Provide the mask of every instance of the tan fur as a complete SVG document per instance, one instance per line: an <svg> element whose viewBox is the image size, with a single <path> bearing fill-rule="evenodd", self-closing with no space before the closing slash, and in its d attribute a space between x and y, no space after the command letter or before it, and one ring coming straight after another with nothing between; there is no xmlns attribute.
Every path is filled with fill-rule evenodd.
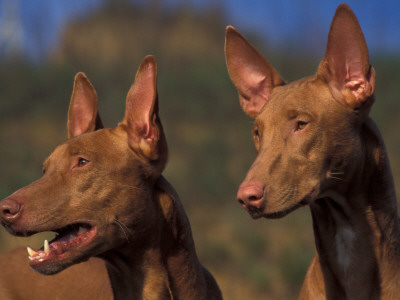
<svg viewBox="0 0 400 300"><path fill-rule="evenodd" d="M71 289L75 288L66 281L66 268L95 256L105 261L115 299L123 300L132 299L222 299L220 291L213 277L198 260L188 219L175 191L161 175L167 160L167 146L158 113L158 100L156 87L157 65L153 56L147 56L138 69L135 81L127 95L125 116L116 128L103 130L97 110L97 96L92 86L84 74L80 73L76 76L69 112L68 129L70 139L59 145L44 163L44 174L42 178L19 190L0 202L1 223L13 234L24 235L44 231L58 231L66 235L65 242L61 238L50 243L50 254L44 254L44 260L35 255L29 265L37 271L46 274L57 274L48 279L59 278ZM70 238L68 234L76 223L85 231ZM103 273L92 279L99 281L93 285L108 286ZM83 264L90 272L90 264ZM84 299L77 296L69 299ZM77 269L81 264L71 268Z"/></svg>
<svg viewBox="0 0 400 300"><path fill-rule="evenodd" d="M225 49L228 70L232 80L238 90L242 108L249 115L255 118L253 137L258 154L238 191L238 200L253 218L265 217L272 218L282 217L301 206L309 205L311 209L317 253L309 268L300 295L300 299L397 299L400 292L400 227L393 181L387 155L381 135L368 114L374 101L375 71L369 64L366 43L356 17L347 5L339 5L331 25L326 52L316 74L288 84L276 79L277 73L253 47L232 27L227 28Z"/></svg>

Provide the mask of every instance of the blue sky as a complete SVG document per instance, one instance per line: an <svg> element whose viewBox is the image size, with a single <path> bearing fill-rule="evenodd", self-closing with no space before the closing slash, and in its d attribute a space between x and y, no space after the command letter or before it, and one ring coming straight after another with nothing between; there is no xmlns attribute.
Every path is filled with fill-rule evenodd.
<svg viewBox="0 0 400 300"><path fill-rule="evenodd" d="M216 4L222 7L227 23L234 26L242 32L254 32L264 39L266 46L278 48L282 45L291 45L295 47L311 40L315 41L315 45L309 44L310 51L316 48L317 52L322 52L326 44L320 40L325 41L331 20L336 8L343 1L301 0L186 0L164 0L164 5L173 10L181 3L188 3L199 9ZM105 0L0 0L0 26L3 26L5 17L4 8L7 3L18 3L23 37L23 45L25 53L35 57L40 57L47 50L50 45L55 44L64 25L72 18L85 15L102 4ZM366 37L370 52L385 52L400 54L400 0L371 1L361 0L346 1L356 14ZM136 2L146 2L150 0L137 0ZM40 26L39 34L36 26Z"/></svg>
<svg viewBox="0 0 400 300"><path fill-rule="evenodd" d="M271 1L236 1L225 1L234 5L227 5L229 18L234 23L239 24L245 28L251 30L255 30L272 43L281 43L290 40L294 43L302 42L303 35L309 33L309 34L318 35L316 41L320 38L326 39L331 20L337 7L342 1L305 0L299 1L293 0ZM353 0L346 2L353 10L357 16L366 38L368 44L371 51L385 51L400 53L400 0L373 1ZM321 47L326 47L322 42Z"/></svg>

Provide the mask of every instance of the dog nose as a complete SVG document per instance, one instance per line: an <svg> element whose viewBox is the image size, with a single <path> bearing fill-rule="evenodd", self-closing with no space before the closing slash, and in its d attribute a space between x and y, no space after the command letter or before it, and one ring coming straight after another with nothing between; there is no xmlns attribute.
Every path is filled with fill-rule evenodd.
<svg viewBox="0 0 400 300"><path fill-rule="evenodd" d="M258 209L262 207L263 206L264 198L264 185L260 183L255 183L254 182L250 183L242 184L239 188L237 195L237 199L240 204L247 210L248 210L249 206L258 208Z"/></svg>
<svg viewBox="0 0 400 300"><path fill-rule="evenodd" d="M2 219L6 222L11 223L18 219L21 213L21 205L14 200L10 198L7 198L1 201L0 202L0 215Z"/></svg>

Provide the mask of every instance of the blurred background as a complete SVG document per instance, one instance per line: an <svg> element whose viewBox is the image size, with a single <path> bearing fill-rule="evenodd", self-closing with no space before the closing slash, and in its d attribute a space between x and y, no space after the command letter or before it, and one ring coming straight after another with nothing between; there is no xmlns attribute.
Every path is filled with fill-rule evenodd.
<svg viewBox="0 0 400 300"><path fill-rule="evenodd" d="M125 97L141 61L148 54L155 54L159 64L158 83L161 115L170 150L169 164L164 174L179 193L192 225L198 252L202 262L215 275L226 299L295 299L314 251L314 243L309 208L299 209L283 219L253 221L236 201L236 190L256 155L251 138L252 120L241 112L236 92L228 77L223 57L225 25L233 25L247 37L288 81L314 73L324 52L329 25L339 1L297 0L272 1L264 0L243 1L227 0L58 0L0 0L0 199L41 176L42 162L55 146L66 138L66 118L75 72L82 71L88 75L99 95L99 109L106 127L114 127L123 115ZM347 2L357 15L369 46L371 62L377 73L376 101L372 113L386 141L396 182L400 182L400 1L354 1ZM41 246L43 237L15 238L0 229L0 253L19 245Z"/></svg>

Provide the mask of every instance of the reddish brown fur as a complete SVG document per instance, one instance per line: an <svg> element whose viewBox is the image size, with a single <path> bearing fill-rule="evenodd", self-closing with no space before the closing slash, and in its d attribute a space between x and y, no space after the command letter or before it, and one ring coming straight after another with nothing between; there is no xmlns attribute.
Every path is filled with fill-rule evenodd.
<svg viewBox="0 0 400 300"><path fill-rule="evenodd" d="M167 145L158 114L158 102L156 86L157 72L156 60L149 55L142 63L127 97L125 117L115 129L100 129L101 122L97 112L97 99L95 91L83 73L77 74L69 111L68 130L70 139L59 145L44 163L44 174L42 178L16 192L0 202L2 223L13 234L27 234L58 229L76 223L90 224L91 232L95 232L95 237L60 256L50 257L46 260L33 260L30 265L40 273L55 274L74 264L84 261L93 256L101 257L105 260L115 299L221 299L220 291L213 277L200 263L197 257L188 219L175 191L161 175L167 160Z"/></svg>
<svg viewBox="0 0 400 300"><path fill-rule="evenodd" d="M30 300L28 299L43 300L53 299L66 300L76 299L85 300L91 300L95 299L102 300L108 300L113 299L112 291L104 261L98 258L91 258L89 261L72 266L61 272L51 276L43 275L34 271L30 268L25 248L18 248L0 256L0 295L0 299L9 300Z"/></svg>
<svg viewBox="0 0 400 300"><path fill-rule="evenodd" d="M256 49L252 46L232 27L227 27L226 40L226 58L229 74L238 91L243 110L255 119L253 135L258 155L238 190L238 200L253 218L265 217L270 218L281 217L304 205L309 205L312 213L317 253L310 266L299 299L397 299L400 292L400 230L394 186L384 144L379 132L368 114L374 100L375 72L369 64L366 43L356 17L346 4L339 6L333 19L328 39L327 49L316 75L286 84Z"/></svg>

